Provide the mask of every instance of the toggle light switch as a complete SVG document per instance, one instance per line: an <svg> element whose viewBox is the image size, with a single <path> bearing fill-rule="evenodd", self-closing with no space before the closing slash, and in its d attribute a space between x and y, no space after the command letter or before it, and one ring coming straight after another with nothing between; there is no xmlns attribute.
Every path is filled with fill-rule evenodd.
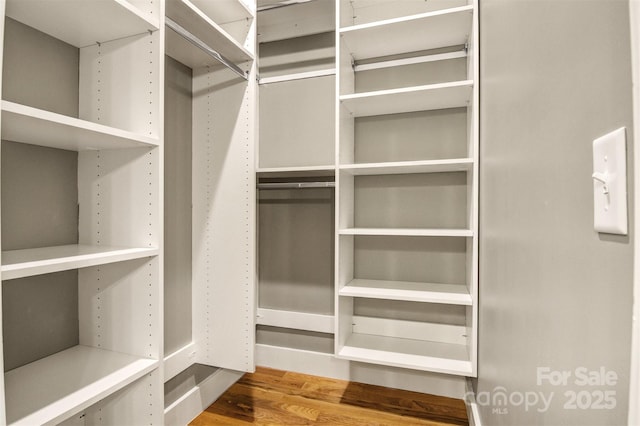
<svg viewBox="0 0 640 426"><path fill-rule="evenodd" d="M626 134L624 126L593 141L593 172L592 176L594 196L594 229L598 232L627 235L627 182L626 169Z"/></svg>

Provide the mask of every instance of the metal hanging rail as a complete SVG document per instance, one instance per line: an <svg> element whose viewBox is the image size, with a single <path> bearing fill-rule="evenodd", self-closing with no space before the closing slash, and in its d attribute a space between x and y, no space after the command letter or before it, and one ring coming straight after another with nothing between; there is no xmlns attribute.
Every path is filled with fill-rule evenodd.
<svg viewBox="0 0 640 426"><path fill-rule="evenodd" d="M258 183L257 186L258 189L297 189L320 188L330 188L335 187L335 182L329 181L327 182L296 182L262 183Z"/></svg>
<svg viewBox="0 0 640 426"><path fill-rule="evenodd" d="M165 22L167 27L174 31L186 40L216 60L236 74L245 80L248 80L248 73L244 71L231 61L227 59L215 50L177 23L168 17L167 16Z"/></svg>

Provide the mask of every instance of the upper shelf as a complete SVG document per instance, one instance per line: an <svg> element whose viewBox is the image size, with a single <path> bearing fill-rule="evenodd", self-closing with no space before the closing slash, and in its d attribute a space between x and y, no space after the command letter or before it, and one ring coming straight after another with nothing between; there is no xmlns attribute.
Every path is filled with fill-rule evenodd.
<svg viewBox="0 0 640 426"><path fill-rule="evenodd" d="M330 0L320 1L293 1L259 2L258 8L259 14L257 25L257 38L259 43L265 43L287 39L297 38L320 33L335 31L335 11L334 2Z"/></svg>
<svg viewBox="0 0 640 426"><path fill-rule="evenodd" d="M415 15L342 28L340 34L348 50L355 60L359 60L432 49L465 44L471 33L473 10L473 6L470 5Z"/></svg>
<svg viewBox="0 0 640 426"><path fill-rule="evenodd" d="M351 94L340 96L340 101L355 117L380 115L461 107L467 106L472 96L473 81L469 80L434 84L412 87Z"/></svg>
<svg viewBox="0 0 640 426"><path fill-rule="evenodd" d="M20 22L77 47L83 47L96 44L96 42L105 42L159 29L159 16L153 16L142 11L126 0L76 1L41 1L7 0L6 7L6 15Z"/></svg>
<svg viewBox="0 0 640 426"><path fill-rule="evenodd" d="M458 159L429 160L373 163L366 163L346 164L340 165L340 170L353 175L372 175L395 174L426 173L453 172L472 170L473 164L473 158L460 158Z"/></svg>
<svg viewBox="0 0 640 426"><path fill-rule="evenodd" d="M143 135L39 109L3 100L2 104L2 139L11 141L75 151L139 147L147 146L151 147L159 145L158 138Z"/></svg>
<svg viewBox="0 0 640 426"><path fill-rule="evenodd" d="M7 424L12 425L29 425L56 424L66 419L77 412L86 408L148 373L157 367L159 361L85 346L76 346L5 373Z"/></svg>
<svg viewBox="0 0 640 426"><path fill-rule="evenodd" d="M254 12L250 10L248 6L241 0L217 0L213 1L209 0L190 0L194 5L213 20L219 24L224 24L237 21L254 18ZM170 3L177 0L171 0L166 2L168 8Z"/></svg>
<svg viewBox="0 0 640 426"><path fill-rule="evenodd" d="M239 64L254 60L254 56L210 17L192 2L188 0L173 0L166 3L166 16L185 29L198 39L232 63ZM208 65L217 64L218 62L171 29L166 30L166 49L168 55L192 68L196 68ZM215 1L205 3L216 3Z"/></svg>
<svg viewBox="0 0 640 426"><path fill-rule="evenodd" d="M2 251L2 264L1 268L3 280L13 279L80 268L124 261L158 255L158 248L132 248L80 245L65 245L30 249Z"/></svg>

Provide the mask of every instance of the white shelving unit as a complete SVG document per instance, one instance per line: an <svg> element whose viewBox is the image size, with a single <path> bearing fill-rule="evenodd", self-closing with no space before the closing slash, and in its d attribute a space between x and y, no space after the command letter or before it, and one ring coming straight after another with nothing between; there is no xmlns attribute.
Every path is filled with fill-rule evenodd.
<svg viewBox="0 0 640 426"><path fill-rule="evenodd" d="M332 357L334 326L333 304L334 294L332 250L334 235L333 219L334 211L335 143L334 96L336 72L335 39L335 2L331 0L284 3L260 0L258 4L259 78L259 143L257 175L259 184L272 184L276 187L259 185L258 200L258 312L256 332L256 356L261 365L277 368L284 367L265 359L273 348L288 353L277 361L296 356L299 350L324 359ZM287 369L301 372L292 363ZM301 357L298 365L306 362Z"/></svg>
<svg viewBox="0 0 640 426"><path fill-rule="evenodd" d="M343 359L462 376L476 376L478 288L477 284L478 126L477 1L376 2L337 0L339 31L336 101L338 189L336 256L336 356ZM383 300L388 302L381 315L370 316ZM451 139L454 130L465 137ZM456 149L438 148L455 143ZM410 130L415 126L422 126L420 132Z"/></svg>
<svg viewBox="0 0 640 426"><path fill-rule="evenodd" d="M136 380L153 371L158 365L158 361L85 346L77 346L8 372L5 376L5 386L7 394L7 405L13 409L7 420L8 424L22 425L53 424L63 420L87 408Z"/></svg>
<svg viewBox="0 0 640 426"><path fill-rule="evenodd" d="M65 221L77 224L76 244L55 245L29 240L16 249L2 245L1 274L4 286L21 284L22 291L29 291L28 281L42 276L56 286L55 274L64 271L78 271L70 277L77 277L77 305L74 310L79 324L75 345L53 351L39 341L38 358L33 361L33 354L24 354L25 362L15 361L0 381L0 424L55 424L82 417L89 425L100 420L108 424L149 424L162 417L162 380L158 367L163 355L160 343L163 320L161 271L162 257L161 175L163 158L162 93L164 34L164 2L109 0L94 2L28 2L9 0L2 12L4 47L29 43L8 30L4 17L14 19L31 36L62 47L32 60L29 66L48 70L51 61L77 81L76 92L63 94L74 103L77 114L58 114L56 101L50 111L39 107L40 99L62 94L59 89L37 92L43 82L25 80L42 74L17 69L27 63L1 54L12 75L3 74L3 86L12 88L12 96L1 101L1 132L3 141L42 147L33 149L77 151L77 182L67 192L76 193L79 210ZM50 223L30 223L27 211L23 223L8 223L15 242L26 227L50 228L56 220L52 209ZM15 335L20 324L5 321L5 352L7 335ZM78 61L64 64L63 52L75 51ZM15 207L5 201L1 214ZM3 181L3 187L17 185L21 182ZM30 294L35 305L45 302ZM51 327L58 327L54 318L50 318ZM11 221L20 217L13 212ZM27 192L24 197L38 197Z"/></svg>
<svg viewBox="0 0 640 426"><path fill-rule="evenodd" d="M165 138L166 153L165 172L165 252L174 255L165 264L165 288L169 297L164 310L172 323L165 328L164 380L167 391L165 398L165 421L169 424L187 424L245 372L254 370L255 318L255 210L256 190L255 179L256 63L256 33L255 2L239 0L166 0L166 52L167 56ZM197 385L192 375L198 368L216 372ZM182 395L178 400L172 399L170 388Z"/></svg>

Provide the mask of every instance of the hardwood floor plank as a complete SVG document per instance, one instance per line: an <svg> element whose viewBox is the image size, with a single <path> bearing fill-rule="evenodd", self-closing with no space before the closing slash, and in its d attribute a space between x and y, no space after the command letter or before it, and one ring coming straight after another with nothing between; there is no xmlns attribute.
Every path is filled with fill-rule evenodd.
<svg viewBox="0 0 640 426"><path fill-rule="evenodd" d="M389 426L416 425L442 426L447 425L468 425L464 403L459 400L364 384L258 367L255 373L246 374L203 413L190 424L194 426L215 425L243 425L248 424L271 425L381 425Z"/></svg>

